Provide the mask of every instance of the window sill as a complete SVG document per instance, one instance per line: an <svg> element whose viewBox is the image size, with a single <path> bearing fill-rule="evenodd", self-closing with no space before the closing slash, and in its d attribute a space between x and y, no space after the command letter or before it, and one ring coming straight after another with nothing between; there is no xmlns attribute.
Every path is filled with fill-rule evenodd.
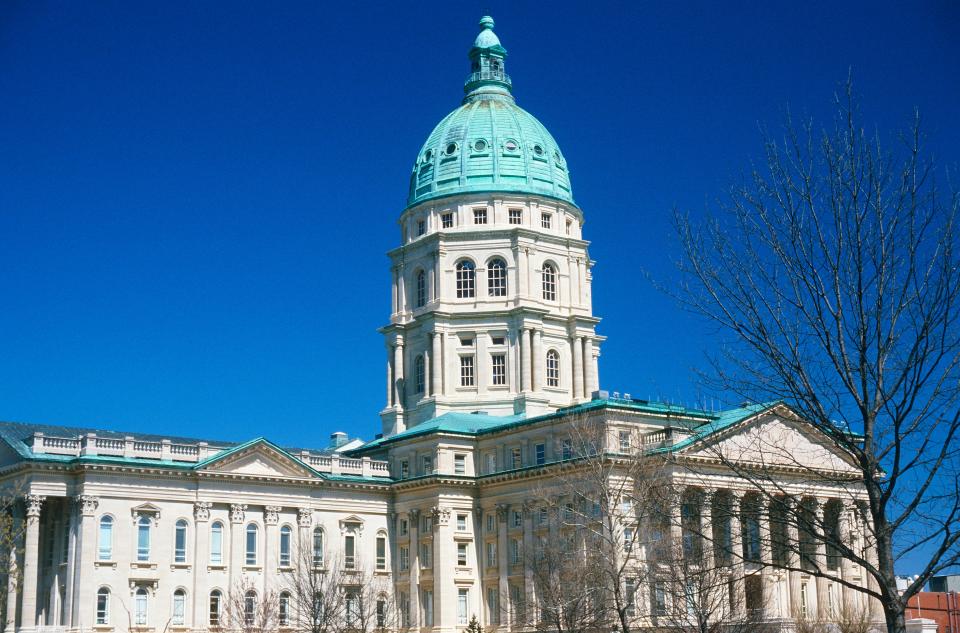
<svg viewBox="0 0 960 633"><path fill-rule="evenodd" d="M391 573L389 569L382 569L380 570L376 570L375 569L374 574L378 576L389 576Z"/></svg>
<svg viewBox="0 0 960 633"><path fill-rule="evenodd" d="M93 630L98 631L113 631L114 629L115 628L111 625L101 624L97 625L93 625Z"/></svg>
<svg viewBox="0 0 960 633"><path fill-rule="evenodd" d="M110 560L97 560L93 562L95 567L104 567L117 568L117 562ZM100 625L103 626L109 626L107 625Z"/></svg>
<svg viewBox="0 0 960 633"><path fill-rule="evenodd" d="M227 568L225 564L210 564L206 567L208 571L225 571Z"/></svg>
<svg viewBox="0 0 960 633"><path fill-rule="evenodd" d="M130 569L144 569L157 570L157 563L146 561L138 561L130 563Z"/></svg>
<svg viewBox="0 0 960 633"><path fill-rule="evenodd" d="M262 567L259 565L244 565L242 569L245 571L262 571Z"/></svg>
<svg viewBox="0 0 960 633"><path fill-rule="evenodd" d="M185 563L172 563L170 567L172 571L173 570L190 570L192 567L192 565L184 562Z"/></svg>

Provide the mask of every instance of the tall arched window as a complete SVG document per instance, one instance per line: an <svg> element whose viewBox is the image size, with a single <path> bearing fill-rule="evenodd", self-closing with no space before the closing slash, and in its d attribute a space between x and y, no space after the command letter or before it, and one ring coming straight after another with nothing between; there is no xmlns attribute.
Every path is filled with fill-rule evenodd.
<svg viewBox="0 0 960 633"><path fill-rule="evenodd" d="M109 625L110 609L110 591L107 587L102 587L97 591L96 608L96 625Z"/></svg>
<svg viewBox="0 0 960 633"><path fill-rule="evenodd" d="M292 532L290 526L285 525L280 528L280 552L279 561L281 566L290 566L291 562L291 534Z"/></svg>
<svg viewBox="0 0 960 633"><path fill-rule="evenodd" d="M313 562L314 566L322 566L324 562L324 533L322 527L316 527L313 532Z"/></svg>
<svg viewBox="0 0 960 633"><path fill-rule="evenodd" d="M416 273L415 288L415 307L420 308L426 305L427 301L427 277L425 271L421 269Z"/></svg>
<svg viewBox="0 0 960 633"><path fill-rule="evenodd" d="M210 552L210 563L218 565L223 563L223 524L219 521L215 521L211 527Z"/></svg>
<svg viewBox="0 0 960 633"><path fill-rule="evenodd" d="M559 353L555 350L550 349L547 353L546 358L546 372L547 386L554 387L560 387L560 362Z"/></svg>
<svg viewBox="0 0 960 633"><path fill-rule="evenodd" d="M494 297L503 297L507 295L507 277L506 264L502 259L496 258L489 262L487 269L488 287L488 295Z"/></svg>
<svg viewBox="0 0 960 633"><path fill-rule="evenodd" d="M244 621L246 626L250 626L254 625L256 619L257 601L257 595L255 591L249 589L244 596Z"/></svg>
<svg viewBox="0 0 960 633"><path fill-rule="evenodd" d="M147 626L147 590L143 587L138 587L135 592L134 607L134 623L138 626Z"/></svg>
<svg viewBox="0 0 960 633"><path fill-rule="evenodd" d="M174 592L173 596L171 624L177 626L183 626L185 622L186 592L182 589L178 589Z"/></svg>
<svg viewBox="0 0 960 633"><path fill-rule="evenodd" d="M256 524L251 523L247 526L246 531L245 565L257 565L257 552L258 528Z"/></svg>
<svg viewBox="0 0 960 633"><path fill-rule="evenodd" d="M456 282L457 298L471 298L475 297L475 267L472 261L466 260L462 260L456 264Z"/></svg>
<svg viewBox="0 0 960 633"><path fill-rule="evenodd" d="M187 520L181 519L175 523L175 550L174 563L186 563L187 532Z"/></svg>
<svg viewBox="0 0 960 633"><path fill-rule="evenodd" d="M425 361L423 355L417 355L415 362L415 390L417 394L423 394L425 391Z"/></svg>
<svg viewBox="0 0 960 633"><path fill-rule="evenodd" d="M149 518L145 516L141 516L138 520L137 525L137 561L148 561L150 558L150 534L151 522Z"/></svg>
<svg viewBox="0 0 960 633"><path fill-rule="evenodd" d="M288 626L290 623L290 607L291 597L290 593L283 591L279 597L278 622L280 626Z"/></svg>
<svg viewBox="0 0 960 633"><path fill-rule="evenodd" d="M222 595L219 590L215 590L210 593L209 606L209 623L211 627L218 627L220 623L220 619L222 603Z"/></svg>
<svg viewBox="0 0 960 633"><path fill-rule="evenodd" d="M112 538L113 518L110 516L103 516L100 521L99 527L98 546L98 559L105 561L112 559Z"/></svg>
<svg viewBox="0 0 960 633"><path fill-rule="evenodd" d="M549 301L556 301L557 285L557 273L556 268L550 263L544 265L542 273L543 299Z"/></svg>

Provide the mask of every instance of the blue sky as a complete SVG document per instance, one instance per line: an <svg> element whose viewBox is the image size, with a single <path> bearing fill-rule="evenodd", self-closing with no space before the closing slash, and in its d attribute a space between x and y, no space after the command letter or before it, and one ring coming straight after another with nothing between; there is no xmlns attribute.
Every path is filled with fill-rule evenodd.
<svg viewBox="0 0 960 633"><path fill-rule="evenodd" d="M323 445L334 429L372 437L384 399L384 347L376 329L389 319L388 250L397 244L410 166L433 124L458 105L468 68L466 54L485 8L495 17L518 101L550 129L569 160L575 196L586 215L585 237L593 241L595 308L606 336L600 370L603 388L693 405L701 395L692 371L717 335L652 287L645 274L670 285L677 251L669 224L672 207L704 214L761 152L758 125L778 126L786 108L826 120L835 88L852 68L867 121L884 132L904 123L918 106L939 160L956 166L960 140L960 11L955 3L847 3L445 2L441 3L69 2L6 0L0 11L0 418L241 440L261 434L285 445Z"/></svg>

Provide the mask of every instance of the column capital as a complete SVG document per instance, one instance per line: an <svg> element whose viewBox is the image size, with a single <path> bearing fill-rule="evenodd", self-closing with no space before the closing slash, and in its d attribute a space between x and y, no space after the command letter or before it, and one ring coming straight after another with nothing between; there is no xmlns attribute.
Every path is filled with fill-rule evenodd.
<svg viewBox="0 0 960 633"><path fill-rule="evenodd" d="M212 507L212 502L204 501L198 501L194 503L194 512L195 520L199 522L204 522L209 520L210 514L210 510Z"/></svg>
<svg viewBox="0 0 960 633"><path fill-rule="evenodd" d="M299 528L308 528L312 526L313 516L313 510L309 508L298 508L298 515L297 519Z"/></svg>
<svg viewBox="0 0 960 633"><path fill-rule="evenodd" d="M33 494L26 494L24 499L26 510L25 514L28 519L34 519L39 518L42 505L46 498L45 496Z"/></svg>
<svg viewBox="0 0 960 633"><path fill-rule="evenodd" d="M247 508L247 504L238 504L230 504L230 519L231 523L243 523L245 516L245 512Z"/></svg>
<svg viewBox="0 0 960 633"><path fill-rule="evenodd" d="M264 520L266 525L277 525L279 521L279 513L283 510L282 506L275 506L272 505L268 506L264 506Z"/></svg>
<svg viewBox="0 0 960 633"><path fill-rule="evenodd" d="M508 519L509 508L509 504L502 503L496 505L495 509L498 522L506 522Z"/></svg>
<svg viewBox="0 0 960 633"><path fill-rule="evenodd" d="M99 498L91 495L79 495L74 498L82 516L87 517L93 516L99 504Z"/></svg>
<svg viewBox="0 0 960 633"><path fill-rule="evenodd" d="M435 529L441 526L446 526L449 522L451 514L450 508L437 506L430 509L431 515L433 519L434 530Z"/></svg>

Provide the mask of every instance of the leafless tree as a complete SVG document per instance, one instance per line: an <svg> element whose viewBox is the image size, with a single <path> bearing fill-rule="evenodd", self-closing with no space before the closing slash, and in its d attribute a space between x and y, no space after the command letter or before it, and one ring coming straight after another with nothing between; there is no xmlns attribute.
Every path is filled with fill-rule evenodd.
<svg viewBox="0 0 960 633"><path fill-rule="evenodd" d="M338 560L332 559L324 551L314 552L312 541L303 542L300 538L295 549L296 559L293 569L285 574L285 585L288 589L291 597L291 608L294 614L298 630L313 633L337 633L344 615L345 602L342 595L340 566Z"/></svg>
<svg viewBox="0 0 960 633"><path fill-rule="evenodd" d="M872 629L868 611L859 607L843 607L833 617L825 618L811 618L798 613L795 617L795 627L796 633L869 633Z"/></svg>
<svg viewBox="0 0 960 633"><path fill-rule="evenodd" d="M7 490L0 493L0 568L3 572L0 576L0 604L3 608L5 613L4 624L4 631L14 631L16 613L5 612L8 604L7 598L9 591L19 592L22 580L22 572L21 559L23 552L23 535L24 525L18 514L18 503L19 495L12 490Z"/></svg>
<svg viewBox="0 0 960 633"><path fill-rule="evenodd" d="M272 588L260 592L251 581L244 577L232 586L222 601L219 624L222 630L238 633L266 633L274 631L279 627L281 613L280 592Z"/></svg>
<svg viewBox="0 0 960 633"><path fill-rule="evenodd" d="M798 504L790 506L790 522L823 540L839 556L864 568L869 580L866 587L847 584L879 601L889 633L904 633L904 605L933 576L960 562L960 488L957 435L960 430L960 332L960 277L956 223L960 200L955 192L942 194L933 162L926 155L919 115L899 138L897 151L888 151L878 136L864 131L850 81L836 100L837 114L833 128L820 130L811 123L795 124L788 116L782 140L765 133L765 165L736 187L718 213L703 223L677 213L677 227L682 252L680 297L685 306L709 319L727 336L705 377L716 390L755 402L778 400L788 403L801 423L815 426L855 472L848 501L861 509L867 529L866 543L853 541ZM790 491L778 488L773 480L728 458L726 462L771 502ZM895 561L909 555L919 566L914 580L902 593L896 588ZM836 470L796 461L810 482L824 477L842 485ZM817 576L826 573L816 561L805 570Z"/></svg>

